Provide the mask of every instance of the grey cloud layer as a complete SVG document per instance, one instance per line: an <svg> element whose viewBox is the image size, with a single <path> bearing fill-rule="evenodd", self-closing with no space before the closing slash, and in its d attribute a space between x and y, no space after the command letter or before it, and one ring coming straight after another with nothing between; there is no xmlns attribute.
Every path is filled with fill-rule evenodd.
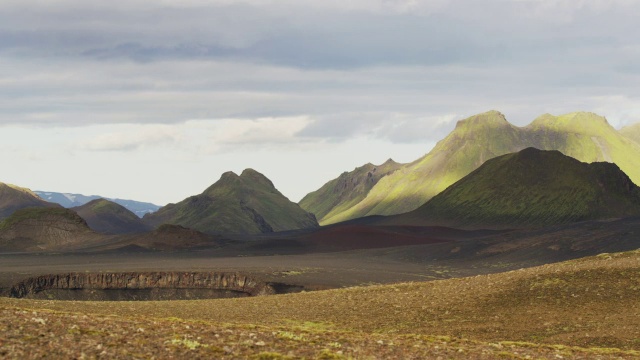
<svg viewBox="0 0 640 360"><path fill-rule="evenodd" d="M319 137L335 141L358 135L368 135L400 142L416 141L415 133L436 134L444 125L436 119L452 114L465 115L494 108L504 111L515 123L526 123L540 113L599 109L622 122L640 114L619 105L634 107L640 95L637 85L640 75L639 3L628 1L440 1L436 2L386 1L355 1L343 6L340 2L261 1L177 2L103 2L69 1L54 2L7 1L0 5L0 123L26 123L64 126L97 123L177 123L192 119L246 118L309 115L315 120L296 136Z"/></svg>
<svg viewBox="0 0 640 360"><path fill-rule="evenodd" d="M377 65L422 65L521 61L532 62L565 55L591 47L617 51L637 42L633 31L640 6L621 2L607 6L594 6L598 1L450 1L433 12L384 13L312 7L305 2L278 2L265 5L254 5L243 3L188 7L171 6L125 7L119 2L97 8L79 1L60 6L8 6L1 12L0 49L18 54L48 56L82 56L95 59L128 58L137 61L152 61L162 59L221 58L305 68L346 68Z"/></svg>

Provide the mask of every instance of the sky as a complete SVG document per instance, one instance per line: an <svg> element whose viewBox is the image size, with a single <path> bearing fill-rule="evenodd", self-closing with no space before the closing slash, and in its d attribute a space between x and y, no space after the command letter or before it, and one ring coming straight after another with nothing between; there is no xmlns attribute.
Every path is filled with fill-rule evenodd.
<svg viewBox="0 0 640 360"><path fill-rule="evenodd" d="M561 114L588 110L604 116L616 128L640 121L640 1L593 0L243 0L1 0L0 13L0 181L39 190L92 194L165 204L202 192L225 172L252 168L268 176L282 193L294 202L340 174L369 162L379 165L389 158L407 163L423 156L463 118L493 109L503 112L511 123L522 127L543 113Z"/></svg>

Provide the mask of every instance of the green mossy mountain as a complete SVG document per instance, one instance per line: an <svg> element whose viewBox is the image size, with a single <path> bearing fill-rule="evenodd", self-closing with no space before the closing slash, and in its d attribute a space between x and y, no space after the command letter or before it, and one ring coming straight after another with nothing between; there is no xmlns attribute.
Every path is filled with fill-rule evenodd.
<svg viewBox="0 0 640 360"><path fill-rule="evenodd" d="M323 185L320 189L305 196L299 203L302 208L314 214L318 218L330 218L343 212L354 206L364 199L373 187L377 184L380 179L402 167L404 165L394 162L391 158L381 165L377 166L370 163L357 168L350 172L344 172L337 178Z"/></svg>
<svg viewBox="0 0 640 360"><path fill-rule="evenodd" d="M114 202L104 199L97 199L80 206L72 208L77 214L85 220L91 229L97 232L107 234L116 234L139 233L151 230L151 228L147 225L137 216L132 212L124 207Z"/></svg>
<svg viewBox="0 0 640 360"><path fill-rule="evenodd" d="M224 173L219 180L199 195L190 197L177 204L169 204L155 213L146 215L142 220L147 224L155 227L165 224L179 225L210 234L254 234L317 227L318 225L314 215L305 211L298 205L290 201L276 189L271 181L263 175L253 169L246 169L239 176L232 172Z"/></svg>
<svg viewBox="0 0 640 360"><path fill-rule="evenodd" d="M620 133L639 144L640 144L640 123L636 123L631 125L623 127L620 131Z"/></svg>
<svg viewBox="0 0 640 360"><path fill-rule="evenodd" d="M436 225L460 228L532 228L576 222L580 221L640 216L640 190L618 166L607 162L583 163L558 151L546 151L528 148L519 152L500 156L490 160L414 211L381 219L381 223L399 225Z"/></svg>
<svg viewBox="0 0 640 360"><path fill-rule="evenodd" d="M627 138L610 126L605 118L592 113L579 112L558 116L546 114L539 117L526 127L518 127L510 124L499 111L489 111L460 121L449 135L438 143L427 155L384 176L376 183L362 200L351 206L345 206L339 201L335 207L338 211L329 210L325 216L319 216L321 224L325 225L371 215L390 215L403 213L416 209L457 181L471 172L490 159L530 147L546 150L556 150L584 162L614 162L636 183L640 183L640 145ZM307 210L319 208L317 203L304 202L300 204ZM322 199L327 204L336 199Z"/></svg>
<svg viewBox="0 0 640 360"><path fill-rule="evenodd" d="M0 220L4 219L12 215L15 211L30 207L60 207L59 205L47 202L43 200L33 192L31 190L13 185L2 183L0 183Z"/></svg>

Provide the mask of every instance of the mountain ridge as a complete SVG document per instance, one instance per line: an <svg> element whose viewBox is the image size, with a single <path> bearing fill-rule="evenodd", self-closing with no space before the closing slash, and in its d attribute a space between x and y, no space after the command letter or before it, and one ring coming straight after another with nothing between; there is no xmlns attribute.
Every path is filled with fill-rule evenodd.
<svg viewBox="0 0 640 360"><path fill-rule="evenodd" d="M461 179L417 209L410 212L381 219L380 223L398 225L438 225L469 229L487 228L498 229L540 227L590 220L640 216L640 190L617 165L605 162L586 164L555 150L549 151L527 148L519 152L503 155L489 160L468 175Z"/></svg>
<svg viewBox="0 0 640 360"><path fill-rule="evenodd" d="M454 130L443 139L439 141L429 153L413 162L403 166L379 180L359 203L337 212L325 211L332 216L319 216L320 223L324 225L372 215L392 215L414 210L458 180L477 168L487 160L502 155L519 151L529 147L533 147L545 150L558 150L581 161L589 162L606 161L615 162L636 183L640 182L640 145L625 137L613 128L604 117L589 112L578 112L557 116L546 114L540 116L526 126L520 127L510 124L502 113L493 110L458 121ZM301 202L304 208L310 211L319 208L317 203ZM335 207L344 206L339 202Z"/></svg>
<svg viewBox="0 0 640 360"><path fill-rule="evenodd" d="M328 182L319 189L306 195L299 203L301 207L306 208L320 218L329 217L354 205L363 200L366 195L381 178L399 169L403 165L389 159L384 163L378 166L368 163L349 172L344 172L337 178ZM339 193L340 195L336 197L331 194Z"/></svg>

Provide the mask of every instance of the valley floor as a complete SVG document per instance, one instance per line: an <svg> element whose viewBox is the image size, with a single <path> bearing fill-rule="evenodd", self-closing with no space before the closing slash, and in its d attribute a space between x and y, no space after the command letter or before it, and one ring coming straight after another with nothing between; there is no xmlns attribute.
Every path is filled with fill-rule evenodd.
<svg viewBox="0 0 640 360"><path fill-rule="evenodd" d="M357 287L293 294L236 299L151 302L95 302L43 301L0 298L0 329L5 336L0 342L0 355L11 358L60 357L157 358L301 358L555 358L639 358L640 352L640 250L623 253L609 254L502 273L444 280Z"/></svg>

